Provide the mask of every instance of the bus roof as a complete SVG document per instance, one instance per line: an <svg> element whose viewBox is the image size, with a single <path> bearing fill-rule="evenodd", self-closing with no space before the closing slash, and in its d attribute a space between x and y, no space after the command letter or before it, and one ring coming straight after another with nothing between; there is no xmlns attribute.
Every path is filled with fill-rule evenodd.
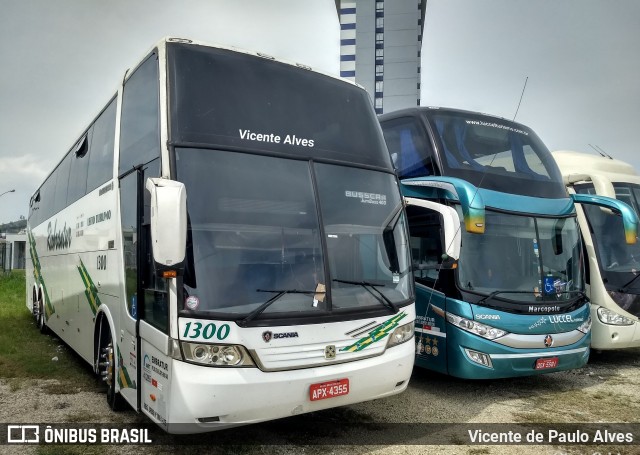
<svg viewBox="0 0 640 455"><path fill-rule="evenodd" d="M632 165L623 161L606 157L599 156L592 154L573 151L554 151L552 154L558 165L565 181L565 184L569 184L592 180L595 178L605 179L611 182L623 182L640 184L640 177Z"/></svg>
<svg viewBox="0 0 640 455"><path fill-rule="evenodd" d="M464 114L485 116L501 121L519 125L529 128L527 126L513 120L487 113L456 108L433 106L421 106L417 107L414 107L402 109L380 115L379 117L381 121L387 119L420 113L435 113L440 112Z"/></svg>
<svg viewBox="0 0 640 455"><path fill-rule="evenodd" d="M168 36L159 41L154 47L150 49L143 55L148 55L154 48L159 47L167 42L176 42L186 44L198 45L202 46L228 50L231 51L264 58L311 71L357 86L364 89L361 85L354 82L348 79L340 77L337 75L321 71L306 64L276 57L269 54L264 53L231 46L224 45L216 43L212 43L184 38Z"/></svg>

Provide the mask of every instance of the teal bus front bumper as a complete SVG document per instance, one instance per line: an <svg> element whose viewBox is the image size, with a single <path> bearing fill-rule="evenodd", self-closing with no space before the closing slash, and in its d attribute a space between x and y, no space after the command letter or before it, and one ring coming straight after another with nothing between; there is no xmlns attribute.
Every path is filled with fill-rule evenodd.
<svg viewBox="0 0 640 455"><path fill-rule="evenodd" d="M495 341L491 341L465 331L447 323L447 359L448 373L456 377L472 379L491 379L535 375L567 370L583 367L588 361L590 350L591 333L585 334L579 341L565 346L535 349L531 348L524 349L505 346ZM550 368L536 368L537 360L542 359L553 359L557 357L557 366ZM480 364L471 359L470 350L488 357L490 366Z"/></svg>

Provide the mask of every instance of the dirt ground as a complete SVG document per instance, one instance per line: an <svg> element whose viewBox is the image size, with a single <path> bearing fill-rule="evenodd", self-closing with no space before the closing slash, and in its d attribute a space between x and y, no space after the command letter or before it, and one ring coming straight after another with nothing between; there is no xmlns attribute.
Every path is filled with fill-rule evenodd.
<svg viewBox="0 0 640 455"><path fill-rule="evenodd" d="M146 454L157 453L188 453L365 454L563 454L640 454L640 445L589 445L567 444L545 445L468 445L467 429L492 429L503 431L534 425L543 428L572 428L571 424L590 424L619 423L634 424L636 440L640 437L640 349L592 354L590 363L583 369L532 377L489 381L463 381L416 368L408 388L404 393L389 398L212 434L198 439L184 439L156 432L154 438L160 438L163 445L143 446L0 446L0 453L32 453L36 454L79 453L83 454L106 453ZM103 393L79 391L53 380L37 381L15 378L0 381L0 422L63 423L78 424L87 423L148 425L146 418L130 410L114 414L108 407ZM193 440L202 442L203 446L193 445Z"/></svg>

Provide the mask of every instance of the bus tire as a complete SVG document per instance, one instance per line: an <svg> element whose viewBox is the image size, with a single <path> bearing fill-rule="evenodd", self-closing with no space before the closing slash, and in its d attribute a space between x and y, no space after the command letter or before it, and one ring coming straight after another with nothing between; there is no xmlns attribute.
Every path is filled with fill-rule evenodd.
<svg viewBox="0 0 640 455"><path fill-rule="evenodd" d="M107 323L105 323L107 333L100 346L99 366L98 370L100 377L105 383L107 387L106 397L108 405L112 410L117 412L125 409L126 405L125 401L121 395L116 389L116 355L112 336Z"/></svg>
<svg viewBox="0 0 640 455"><path fill-rule="evenodd" d="M35 288L34 288L32 292L32 305L31 309L33 317L37 324L38 314L38 306L37 302L38 302L37 294Z"/></svg>
<svg viewBox="0 0 640 455"><path fill-rule="evenodd" d="M37 300L34 304L34 312L36 312L36 323L39 330L42 334L47 334L48 330L46 323L45 312L44 305L42 300L42 296L40 295Z"/></svg>

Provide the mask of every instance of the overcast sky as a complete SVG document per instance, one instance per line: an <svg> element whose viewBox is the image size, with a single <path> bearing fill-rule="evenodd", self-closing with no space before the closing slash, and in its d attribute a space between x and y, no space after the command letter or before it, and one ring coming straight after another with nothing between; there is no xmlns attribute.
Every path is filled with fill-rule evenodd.
<svg viewBox="0 0 640 455"><path fill-rule="evenodd" d="M513 119L527 76L528 81L516 119L535 130L550 150L571 150L595 153L588 144L597 145L616 158L629 162L640 170L640 151L636 137L640 132L640 0L428 0L422 55L422 85L421 104L426 105L442 105L480 111Z"/></svg>
<svg viewBox="0 0 640 455"><path fill-rule="evenodd" d="M126 69L137 62L156 41L166 35L186 37L250 49L307 64L319 70L335 74L339 71L339 24L333 0L73 0L0 0L0 193L15 188L16 192L0 196L0 224L27 215L29 197L115 90ZM428 0L422 55L422 104L467 108L513 119L525 79L529 78L517 119L535 130L551 150L568 149L592 152L587 143L596 144L611 154L640 168L640 158L634 138L640 118L640 1L629 0Z"/></svg>

